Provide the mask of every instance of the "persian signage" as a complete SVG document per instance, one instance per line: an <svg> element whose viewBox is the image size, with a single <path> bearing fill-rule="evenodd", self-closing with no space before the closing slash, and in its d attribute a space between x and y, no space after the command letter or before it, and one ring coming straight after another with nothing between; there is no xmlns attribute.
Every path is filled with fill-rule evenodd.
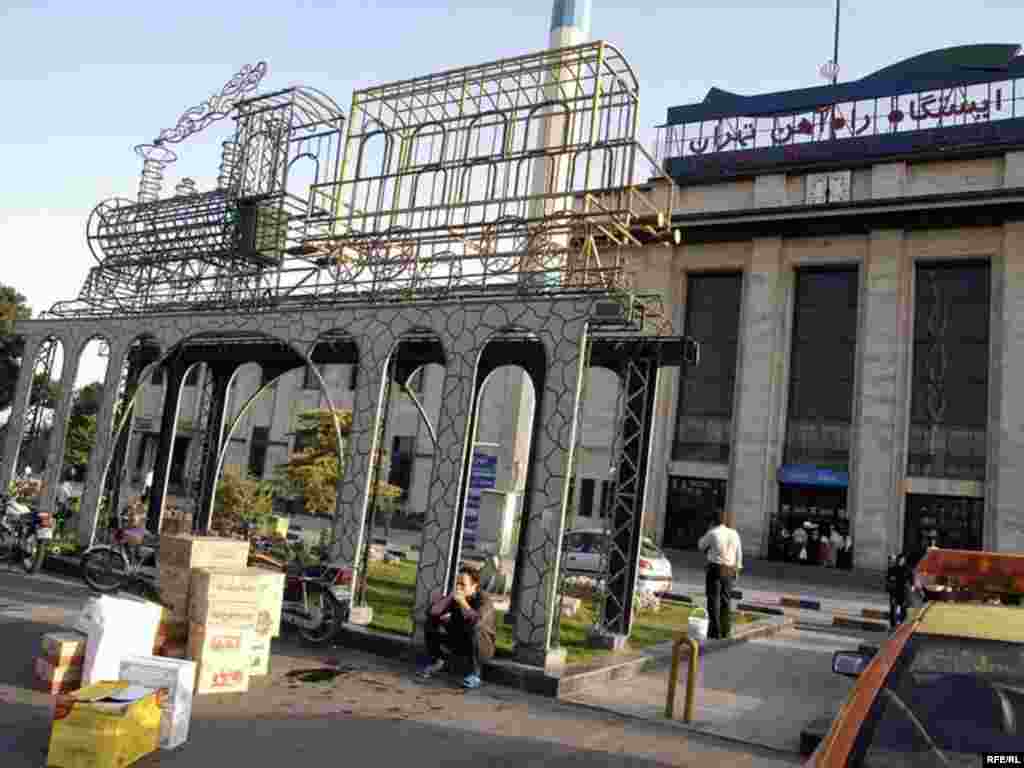
<svg viewBox="0 0 1024 768"><path fill-rule="evenodd" d="M665 126L659 139L658 153L662 159L698 156L723 152L810 144L877 135L888 135L924 130L969 125L1018 117L1016 107L1018 83L1024 85L1024 79L957 86L940 90L880 97L875 99L822 105L808 111L767 117L748 117L740 116Z"/></svg>

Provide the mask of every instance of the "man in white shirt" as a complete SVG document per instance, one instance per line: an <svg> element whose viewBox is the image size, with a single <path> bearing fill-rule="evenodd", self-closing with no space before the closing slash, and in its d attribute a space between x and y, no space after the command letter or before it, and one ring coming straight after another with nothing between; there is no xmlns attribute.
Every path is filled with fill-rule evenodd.
<svg viewBox="0 0 1024 768"><path fill-rule="evenodd" d="M742 550L740 538L736 530L729 527L725 522L724 510L720 508L715 511L712 525L707 532L698 542L698 547L707 557L706 576L707 610L709 621L709 638L716 639L729 638L731 630L731 597L736 577L742 568Z"/></svg>

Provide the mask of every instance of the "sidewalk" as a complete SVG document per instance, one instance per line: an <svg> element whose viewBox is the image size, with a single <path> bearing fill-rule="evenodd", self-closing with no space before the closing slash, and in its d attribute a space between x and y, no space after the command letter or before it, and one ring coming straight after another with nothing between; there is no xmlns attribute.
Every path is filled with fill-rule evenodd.
<svg viewBox="0 0 1024 768"><path fill-rule="evenodd" d="M852 637L787 629L770 638L753 639L700 658L693 722L685 726L696 731L793 754L799 752L801 733L806 725L826 712L834 712L849 694L855 682L831 673L828 659L834 650L851 649ZM568 698L573 702L628 716L654 721L664 721L669 669L663 665L630 679L590 688ZM687 672L684 661L676 694L675 721L683 718Z"/></svg>

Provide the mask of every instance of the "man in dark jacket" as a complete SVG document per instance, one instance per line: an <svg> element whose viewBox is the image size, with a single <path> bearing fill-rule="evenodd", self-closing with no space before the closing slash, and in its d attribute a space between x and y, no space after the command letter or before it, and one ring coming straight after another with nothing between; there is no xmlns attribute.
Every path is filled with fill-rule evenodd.
<svg viewBox="0 0 1024 768"><path fill-rule="evenodd" d="M446 667L445 650L452 656L467 660L470 668L463 680L463 687L470 689L480 688L481 682L482 661L493 658L496 638L496 613L490 598L480 590L478 573L473 569L465 567L460 570L453 593L439 598L429 607L425 629L425 639L429 660L419 673L419 677L426 679L442 671Z"/></svg>

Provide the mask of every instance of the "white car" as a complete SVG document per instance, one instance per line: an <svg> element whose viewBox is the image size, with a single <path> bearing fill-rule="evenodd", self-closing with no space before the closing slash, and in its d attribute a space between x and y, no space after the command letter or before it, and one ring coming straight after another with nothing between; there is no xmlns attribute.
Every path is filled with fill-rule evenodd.
<svg viewBox="0 0 1024 768"><path fill-rule="evenodd" d="M564 561L567 572L583 575L602 575L603 557L608 549L610 532L601 528L582 528L569 531L564 536ZM645 536L641 539L637 590L659 594L669 591L672 586L672 565L664 554L649 537Z"/></svg>

